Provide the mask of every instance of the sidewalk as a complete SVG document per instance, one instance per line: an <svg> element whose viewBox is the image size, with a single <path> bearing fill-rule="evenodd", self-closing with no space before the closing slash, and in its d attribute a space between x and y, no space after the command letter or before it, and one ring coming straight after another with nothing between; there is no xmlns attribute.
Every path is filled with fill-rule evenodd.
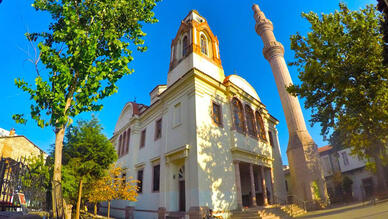
<svg viewBox="0 0 388 219"><path fill-rule="evenodd" d="M297 217L295 218L302 219L312 218L317 219L374 219L388 219L388 200L381 202L374 205L368 204L357 203L339 207L328 209L309 212L302 216Z"/></svg>

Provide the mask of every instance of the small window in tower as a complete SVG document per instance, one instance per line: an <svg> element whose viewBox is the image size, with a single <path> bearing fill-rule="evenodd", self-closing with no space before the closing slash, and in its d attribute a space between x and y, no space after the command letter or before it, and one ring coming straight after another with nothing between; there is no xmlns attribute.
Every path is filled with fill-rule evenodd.
<svg viewBox="0 0 388 219"><path fill-rule="evenodd" d="M222 116L221 109L221 105L213 102L212 111L212 118L213 120L216 124L221 126L222 124L222 119L221 114Z"/></svg>
<svg viewBox="0 0 388 219"><path fill-rule="evenodd" d="M201 48L201 52L206 55L208 55L207 40L205 35L203 34L201 34L200 40Z"/></svg>
<svg viewBox="0 0 388 219"><path fill-rule="evenodd" d="M184 36L183 40L182 41L182 57L185 57L187 55L188 47L188 41L187 36Z"/></svg>

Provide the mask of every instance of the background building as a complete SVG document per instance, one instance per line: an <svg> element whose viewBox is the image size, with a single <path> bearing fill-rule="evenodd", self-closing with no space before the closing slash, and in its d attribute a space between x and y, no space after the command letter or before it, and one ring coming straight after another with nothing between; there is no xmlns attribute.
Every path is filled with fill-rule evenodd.
<svg viewBox="0 0 388 219"><path fill-rule="evenodd" d="M361 201L370 198L373 194L376 183L376 176L366 169L366 161L359 159L355 156L351 155L349 148L337 150L335 150L332 146L329 145L318 148L321 164L324 174L331 203L351 201ZM285 166L284 171L286 179L287 186L289 182L289 170ZM288 195L292 195L291 191L288 188Z"/></svg>
<svg viewBox="0 0 388 219"><path fill-rule="evenodd" d="M7 158L11 158L14 160L19 160L22 158L27 158L33 156L37 156L41 154L41 153L45 154L46 157L47 155L45 152L32 142L26 137L22 135L16 135L15 130L13 129L9 131L0 128L0 157Z"/></svg>

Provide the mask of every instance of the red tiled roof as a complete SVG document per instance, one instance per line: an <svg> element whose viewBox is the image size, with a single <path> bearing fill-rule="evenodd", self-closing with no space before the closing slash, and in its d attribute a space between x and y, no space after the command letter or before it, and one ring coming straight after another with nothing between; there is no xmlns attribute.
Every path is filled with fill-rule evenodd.
<svg viewBox="0 0 388 219"><path fill-rule="evenodd" d="M332 149L333 147L331 145L328 145L318 148L318 151L319 153L327 151Z"/></svg>

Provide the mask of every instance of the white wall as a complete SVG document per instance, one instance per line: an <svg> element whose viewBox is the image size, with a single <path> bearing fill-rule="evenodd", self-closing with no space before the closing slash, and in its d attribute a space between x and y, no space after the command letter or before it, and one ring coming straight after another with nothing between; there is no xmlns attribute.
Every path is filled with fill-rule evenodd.
<svg viewBox="0 0 388 219"><path fill-rule="evenodd" d="M356 156L352 156L350 153L350 149L348 148L346 149L345 149L338 151L339 157L340 158L338 158L341 171L342 172L344 172L359 168L365 166L365 161L361 160L359 160ZM343 155L343 153L346 153L347 159L348 157L349 164L345 165Z"/></svg>

